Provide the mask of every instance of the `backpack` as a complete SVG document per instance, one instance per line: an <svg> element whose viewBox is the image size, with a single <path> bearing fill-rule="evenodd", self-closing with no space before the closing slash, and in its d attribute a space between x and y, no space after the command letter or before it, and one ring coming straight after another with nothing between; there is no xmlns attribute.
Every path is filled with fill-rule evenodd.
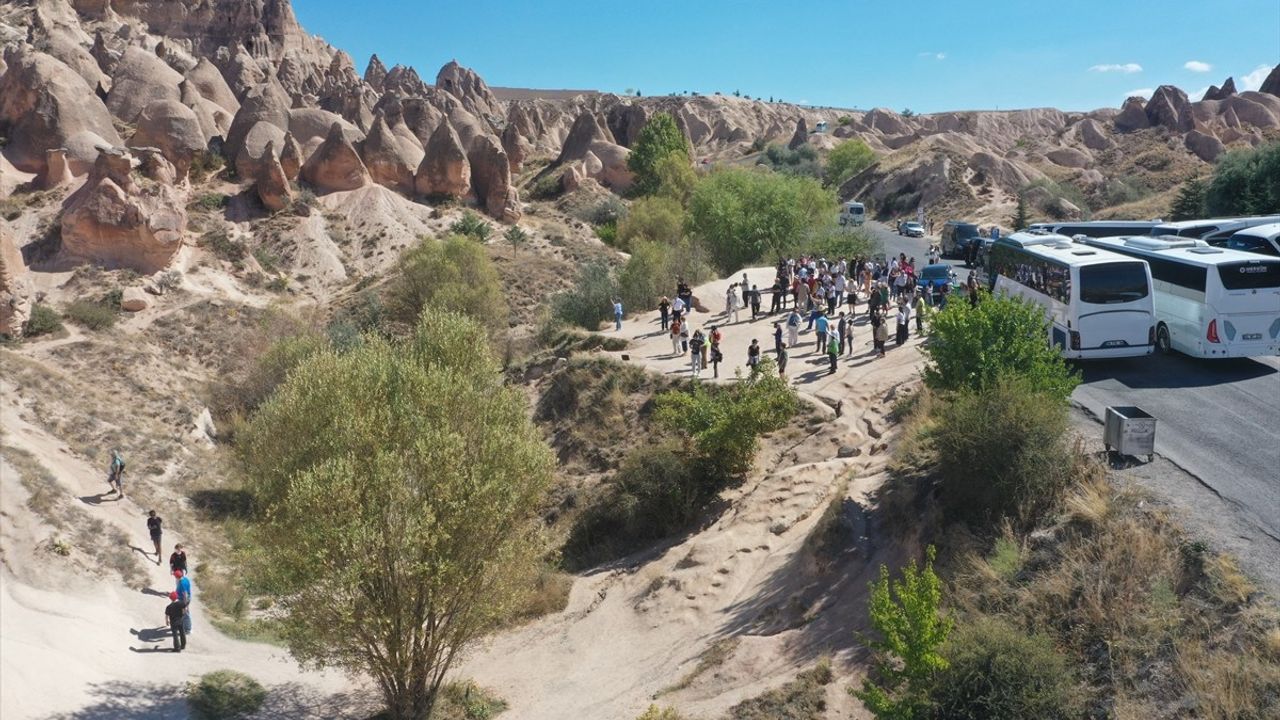
<svg viewBox="0 0 1280 720"><path fill-rule="evenodd" d="M839 354L839 342L837 336L832 336L832 339L829 340L827 350L829 354Z"/></svg>

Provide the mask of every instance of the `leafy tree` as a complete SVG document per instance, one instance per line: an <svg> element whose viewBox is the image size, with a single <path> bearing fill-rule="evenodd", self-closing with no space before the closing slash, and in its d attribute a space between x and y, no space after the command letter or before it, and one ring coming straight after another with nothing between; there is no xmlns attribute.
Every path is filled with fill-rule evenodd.
<svg viewBox="0 0 1280 720"><path fill-rule="evenodd" d="M1204 217L1207 187L1203 179L1196 178L1189 181L1180 188L1170 209L1170 220L1175 221L1183 221Z"/></svg>
<svg viewBox="0 0 1280 720"><path fill-rule="evenodd" d="M628 166L635 176L634 188L637 194L652 194L658 189L660 180L655 169L659 161L674 154L682 154L687 164L690 156L687 140L670 114L657 112L643 127L628 157Z"/></svg>
<svg viewBox="0 0 1280 720"><path fill-rule="evenodd" d="M637 239L630 243L630 257L617 276L618 293L624 302L624 307L634 310L653 309L661 296L671 294L676 278L681 277L694 285L712 277L713 273L705 261L703 249L686 240L678 239L668 243Z"/></svg>
<svg viewBox="0 0 1280 720"><path fill-rule="evenodd" d="M687 447L692 451L708 476L736 477L750 469L758 443L758 436L782 426L795 412L797 400L792 388L772 370L771 363L766 360L754 373L731 385L713 388L698 383L685 391L677 390L663 393L657 397L655 416L659 423L683 436Z"/></svg>
<svg viewBox="0 0 1280 720"><path fill-rule="evenodd" d="M398 275L391 281L388 294L388 313L391 318L407 326L412 326L425 308L463 313L495 330L506 326L507 308L500 280L484 248L460 236L454 235L439 241L424 237L418 245L406 251L400 259Z"/></svg>
<svg viewBox="0 0 1280 720"><path fill-rule="evenodd" d="M1037 391L1058 402L1065 402L1079 381L1079 375L1069 369L1058 350L1048 344L1047 323L1043 310L1037 305L1010 297L985 297L975 308L964 302L954 302L933 316L930 342L921 347L930 360L924 371L925 381L932 389L950 391L990 387L1011 373L1026 376Z"/></svg>
<svg viewBox="0 0 1280 720"><path fill-rule="evenodd" d="M459 219L450 225L449 231L454 234L469 237L480 242L486 242L492 233L492 226L486 221L473 211L467 209Z"/></svg>
<svg viewBox="0 0 1280 720"><path fill-rule="evenodd" d="M726 168L714 172L699 181L689 201L689 226L694 236L707 247L714 265L721 271L730 272L764 259L771 261L797 238L809 232L832 224L836 214L835 196L815 179L737 168Z"/></svg>
<svg viewBox="0 0 1280 720"><path fill-rule="evenodd" d="M1017 203L1015 213L1010 219L1010 223L1015 231L1025 229L1030 223L1028 215L1028 207L1025 196L1022 192L1017 195Z"/></svg>
<svg viewBox="0 0 1280 720"><path fill-rule="evenodd" d="M917 114L909 108L905 108L901 111L900 115L905 118L912 118Z"/></svg>
<svg viewBox="0 0 1280 720"><path fill-rule="evenodd" d="M599 324L612 315L612 299L618 295L617 281L610 266L602 261L593 261L582 267L572 287L552 298L552 314L554 318L591 331L599 330Z"/></svg>
<svg viewBox="0 0 1280 720"><path fill-rule="evenodd" d="M617 227L617 236L618 246L625 251L636 242L645 240L668 244L674 244L684 236L685 212L678 201L664 196L651 196L636 200L625 218L620 221Z"/></svg>
<svg viewBox="0 0 1280 720"><path fill-rule="evenodd" d="M872 583L869 610L870 622L881 638L868 643L876 653L876 679L864 679L861 690L850 690L879 720L915 720L928 717L931 704L929 693L934 675L949 666L940 649L954 627L954 621L941 613L942 586L932 567L937 552L933 546L928 546L924 568L919 570L914 560L903 570L902 579L891 582L888 569L882 563L878 580Z"/></svg>
<svg viewBox="0 0 1280 720"><path fill-rule="evenodd" d="M389 716L398 720L424 720L430 716L444 677L461 650L504 619L531 586L541 565L537 508L550 479L554 460L527 416L521 391L503 385L498 365L488 352L484 327L452 312L424 312L414 335L399 345L373 337L345 354L321 351L300 364L239 435L238 451L262 519L250 532L248 567L257 584L278 598L283 634L291 653L303 663L370 675L381 690Z"/></svg>
<svg viewBox="0 0 1280 720"><path fill-rule="evenodd" d="M1236 150L1223 155L1219 160L1205 193L1205 209L1208 216L1231 216L1280 214L1280 140L1252 149Z"/></svg>
<svg viewBox="0 0 1280 720"><path fill-rule="evenodd" d="M825 185L837 187L874 163L876 154L860 139L850 139L838 145L828 154L824 179Z"/></svg>
<svg viewBox="0 0 1280 720"><path fill-rule="evenodd" d="M807 234L793 245L792 255L812 255L829 259L861 257L868 258L885 253L883 244L878 236L862 228L838 227L824 227Z"/></svg>
<svg viewBox="0 0 1280 720"><path fill-rule="evenodd" d="M518 252L518 248L522 245L527 244L529 237L528 233L517 225L514 225L505 232L504 238L512 247L514 258Z"/></svg>
<svg viewBox="0 0 1280 720"><path fill-rule="evenodd" d="M677 201L682 206L686 205L691 194L697 182L698 177L687 156L682 153L673 153L658 160L655 166L655 172L658 178L658 184L657 195Z"/></svg>

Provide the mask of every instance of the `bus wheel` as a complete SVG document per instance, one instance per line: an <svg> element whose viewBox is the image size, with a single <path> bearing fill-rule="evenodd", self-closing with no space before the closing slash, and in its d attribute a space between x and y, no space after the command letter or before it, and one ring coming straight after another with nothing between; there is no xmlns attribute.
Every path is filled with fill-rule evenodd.
<svg viewBox="0 0 1280 720"><path fill-rule="evenodd" d="M1161 324L1157 327L1156 336L1156 347L1159 352L1164 355L1168 355L1172 353L1171 341L1167 325Z"/></svg>

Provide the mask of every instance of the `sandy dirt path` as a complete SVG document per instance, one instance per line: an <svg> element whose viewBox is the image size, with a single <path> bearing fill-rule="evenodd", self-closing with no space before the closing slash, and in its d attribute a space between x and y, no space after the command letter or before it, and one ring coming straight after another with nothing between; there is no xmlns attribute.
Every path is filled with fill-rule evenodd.
<svg viewBox="0 0 1280 720"><path fill-rule="evenodd" d="M832 718L861 716L844 689L861 661L853 636L865 616L863 597L876 566L897 550L878 547L867 527L867 496L882 481L888 428L885 418L895 393L916 379L921 361L916 338L879 361L870 357L870 330L864 320L855 327L855 353L840 360L835 374L827 374L827 357L813 352L814 334L805 333L787 368L798 392L822 410L827 419L790 447L767 441L752 473L741 486L725 492L726 508L712 525L656 549L588 572L576 580L566 610L494 638L469 658L458 673L495 688L521 720L556 720L573 717L631 720L654 701L702 717L714 717L740 701L783 683L824 655L834 659L843 676L827 688ZM688 358L675 357L655 313L626 320L620 334L632 343L618 355L660 374L689 374ZM856 529L838 573L818 573L804 543L827 506L838 497ZM724 328L722 380L728 382L736 369L746 370L747 347L754 336L772 354L772 318L749 320L750 310ZM691 672L711 642L736 636L738 647L723 665L699 676L681 690L664 692ZM724 292L739 274L695 289L695 296L709 312L694 312L693 328L723 321ZM772 283L771 268L748 269L750 280L760 286ZM840 418L832 409L843 402Z"/></svg>

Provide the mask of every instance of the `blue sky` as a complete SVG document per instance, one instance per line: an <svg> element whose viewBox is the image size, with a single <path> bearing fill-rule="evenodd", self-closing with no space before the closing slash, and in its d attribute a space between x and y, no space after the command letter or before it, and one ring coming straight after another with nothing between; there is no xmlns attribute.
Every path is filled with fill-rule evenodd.
<svg viewBox="0 0 1280 720"><path fill-rule="evenodd" d="M1280 0L1077 0L1067 3L1027 0L905 2L901 0L778 3L749 0L651 0L627 3L588 2L584 0L405 2L386 0L293 0L303 26L351 54L361 72L374 51L388 64L412 64L429 83L441 65L452 59L475 69L492 86L592 89L620 92L633 87L648 95L686 91L732 93L841 107L911 109L918 112L1051 106L1073 111L1118 106L1130 92L1147 92L1161 84L1175 84L1194 95L1232 75L1241 90L1258 83L1280 59Z"/></svg>

